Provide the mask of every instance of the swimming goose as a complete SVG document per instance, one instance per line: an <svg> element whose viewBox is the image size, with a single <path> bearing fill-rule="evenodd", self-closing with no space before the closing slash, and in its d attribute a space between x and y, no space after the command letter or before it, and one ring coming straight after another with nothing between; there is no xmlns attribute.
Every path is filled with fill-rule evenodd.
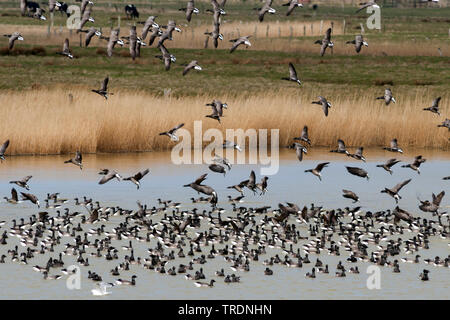
<svg viewBox="0 0 450 320"><path fill-rule="evenodd" d="M353 158L359 160L363 160L361 161L366 162L366 160L362 153L363 153L363 149L364 149L363 147L359 147L354 154L347 153L347 156L349 156Z"/></svg>
<svg viewBox="0 0 450 320"><path fill-rule="evenodd" d="M104 175L102 179L97 183L100 184L104 184L115 178L119 181L120 181L123 179L121 175L115 171L113 170L105 169L101 169L103 170L99 172L100 175Z"/></svg>
<svg viewBox="0 0 450 320"><path fill-rule="evenodd" d="M422 281L428 281L429 279L429 275L428 277L429 271L429 270L424 269L422 273L419 276Z"/></svg>
<svg viewBox="0 0 450 320"><path fill-rule="evenodd" d="M48 271L45 271L43 272L44 280L57 280L61 278L63 276L59 275L55 275L51 276L48 275Z"/></svg>
<svg viewBox="0 0 450 320"><path fill-rule="evenodd" d="M355 167L346 166L347 171L351 174L354 175L364 178L368 178L366 179L369 180L369 176L367 171L361 168Z"/></svg>
<svg viewBox="0 0 450 320"><path fill-rule="evenodd" d="M311 274L310 272L306 273L305 277L306 276L308 278L316 278L315 272L315 268L312 268Z"/></svg>
<svg viewBox="0 0 450 320"><path fill-rule="evenodd" d="M22 198L23 201L27 201L27 200L33 203L33 204L37 204L38 208L40 208L40 204L38 199L35 195L27 193L21 192Z"/></svg>
<svg viewBox="0 0 450 320"><path fill-rule="evenodd" d="M223 173L225 177L226 173L225 167L221 166L223 165L215 164L210 164L208 168L212 171L218 173Z"/></svg>
<svg viewBox="0 0 450 320"><path fill-rule="evenodd" d="M213 40L214 47L217 48L218 46L218 40L219 40L223 41L224 37L222 36L224 35L220 33L220 24L214 24L214 28L212 32L206 32L203 34L210 36Z"/></svg>
<svg viewBox="0 0 450 320"><path fill-rule="evenodd" d="M308 127L305 125L302 130L302 133L300 137L294 137L293 140L297 140L306 142L309 145L311 145L311 142L308 136Z"/></svg>
<svg viewBox="0 0 450 320"><path fill-rule="evenodd" d="M5 200L9 203L15 204L19 203L18 196L17 192L15 188L12 188L11 191L11 198L4 197Z"/></svg>
<svg viewBox="0 0 450 320"><path fill-rule="evenodd" d="M354 44L355 46L355 50L358 54L360 52L363 45L368 47L368 43L367 42L363 40L363 36L361 35L356 35L355 38L355 40L345 42L347 43L345 44Z"/></svg>
<svg viewBox="0 0 450 320"><path fill-rule="evenodd" d="M64 163L71 163L75 165L80 167L80 169L81 171L83 167L82 162L82 155L80 151L76 151L76 153L75 157L68 160L64 161Z"/></svg>
<svg viewBox="0 0 450 320"><path fill-rule="evenodd" d="M377 167L380 167L387 171L392 175L393 171L392 172L391 167L400 162L401 161L394 158L392 159L390 159L384 164L377 165Z"/></svg>
<svg viewBox="0 0 450 320"><path fill-rule="evenodd" d="M262 8L256 8L257 11L258 9L258 18L260 22L263 22L265 14L268 13L272 14L276 13L276 10L272 8L271 7L273 1L271 0L266 0L265 3Z"/></svg>
<svg viewBox="0 0 450 320"><path fill-rule="evenodd" d="M4 34L4 36L9 38L8 43L8 49L11 50L13 49L14 45L14 44L16 40L23 41L24 39L20 34L19 32L15 32L11 34Z"/></svg>
<svg viewBox="0 0 450 320"><path fill-rule="evenodd" d="M385 147L382 149L392 152L396 152L403 153L403 151L402 149L398 147L398 142L396 138L393 138L390 143L390 147Z"/></svg>
<svg viewBox="0 0 450 320"><path fill-rule="evenodd" d="M298 143L294 143L294 145L296 152L297 157L300 162L302 161L303 157L303 153L307 154L308 151L307 150L304 146Z"/></svg>
<svg viewBox="0 0 450 320"><path fill-rule="evenodd" d="M334 44L331 40L331 35L332 29L330 28L328 28L323 39L322 40L318 40L314 43L316 44L320 44L321 46L320 56L324 56L325 52L328 47L333 48Z"/></svg>
<svg viewBox="0 0 450 320"><path fill-rule="evenodd" d="M446 118L444 122L443 120L442 124L440 124L436 127L443 127L448 128L449 132L450 130L450 119ZM1 156L1 152L0 150L0 154Z"/></svg>
<svg viewBox="0 0 450 320"><path fill-rule="evenodd" d="M300 85L301 85L301 81L298 78L297 73L293 64L291 63L289 63L289 77L284 77L280 79L284 80L291 81L298 83Z"/></svg>
<svg viewBox="0 0 450 320"><path fill-rule="evenodd" d="M355 12L357 13L365 9L366 8L372 7L375 8L380 8L378 4L377 5L376 0L372 1L370 1L361 3L358 5L362 6Z"/></svg>
<svg viewBox="0 0 450 320"><path fill-rule="evenodd" d="M319 101L312 101L312 104L317 104L322 106L323 111L326 117L327 115L328 117L328 109L332 107L331 103L327 101L327 99L321 96L318 97Z"/></svg>
<svg viewBox="0 0 450 320"><path fill-rule="evenodd" d="M15 181L9 181L10 184L15 184L21 187L27 189L25 190L30 190L30 189L27 183L32 177L31 175L25 177L21 180Z"/></svg>
<svg viewBox="0 0 450 320"><path fill-rule="evenodd" d="M431 113L435 113L439 116L440 116L439 107L439 103L441 99L441 97L437 97L433 102L431 107L425 108L422 110L433 112Z"/></svg>
<svg viewBox="0 0 450 320"><path fill-rule="evenodd" d="M0 157L1 161L5 160L5 157L4 157L6 150L8 147L10 142L9 139L5 141L0 148Z"/></svg>
<svg viewBox="0 0 450 320"><path fill-rule="evenodd" d="M309 169L304 171L306 172L310 172L315 175L321 180L321 172L323 168L327 167L330 162L325 162L324 163L320 163L313 169Z"/></svg>
<svg viewBox="0 0 450 320"><path fill-rule="evenodd" d="M108 98L108 94L112 94L111 95L114 93L109 93L107 87L108 87L109 77L108 75L103 81L102 83L102 87L99 90L93 89L91 91L96 93L102 96L106 99Z"/></svg>
<svg viewBox="0 0 450 320"><path fill-rule="evenodd" d="M387 88L386 87L384 96L377 97L376 99L380 99L384 100L386 105L389 105L391 102L396 103L396 101L394 97L392 96L392 92L390 88Z"/></svg>
<svg viewBox="0 0 450 320"><path fill-rule="evenodd" d="M419 201L422 203L419 205L419 209L425 212L430 212L437 213L441 203L442 199L445 195L445 191L441 191L437 196L433 193L432 194L432 202L428 201L429 200L423 201Z"/></svg>
<svg viewBox="0 0 450 320"><path fill-rule="evenodd" d="M200 11L195 7L194 0L189 0L187 4L186 8L182 8L178 10L181 11L185 11L186 15L186 18L189 23L191 20L192 14L198 14Z"/></svg>
<svg viewBox="0 0 450 320"><path fill-rule="evenodd" d="M286 11L286 16L288 16L293 12L296 7L303 7L303 4L298 2L300 1L298 0L289 0L289 2L281 5L284 6L289 6L287 13Z"/></svg>
<svg viewBox="0 0 450 320"><path fill-rule="evenodd" d="M395 199L396 203L398 203L398 200L402 198L401 197L398 193L401 189L411 181L411 179L409 179L399 183L392 188L390 189L386 188L380 192L382 193L386 193Z"/></svg>
<svg viewBox="0 0 450 320"><path fill-rule="evenodd" d="M159 25L155 22L156 16L149 16L145 22L144 21L144 26L142 30L141 39L144 40L146 39L148 32L151 29L149 28L154 28L158 30L159 30ZM150 44L151 45L153 42Z"/></svg>
<svg viewBox="0 0 450 320"><path fill-rule="evenodd" d="M355 203L359 201L359 197L353 192L352 191L343 189L342 192L343 192L343 196L344 198L348 198L354 200L353 204L354 203Z"/></svg>
<svg viewBox="0 0 450 320"><path fill-rule="evenodd" d="M344 153L348 155L349 155L349 153L346 149L344 141L342 139L338 139L338 148L334 150L330 150L330 152L337 153Z"/></svg>
<svg viewBox="0 0 450 320"><path fill-rule="evenodd" d="M182 74L183 74L184 77L190 70L194 69L200 71L202 70L202 67L198 65L198 61L196 60L194 60L185 66L185 67Z"/></svg>
<svg viewBox="0 0 450 320"><path fill-rule="evenodd" d="M154 56L160 59L164 62L165 68L166 71L170 70L171 63L174 62L172 63L176 62L176 58L174 55L170 54L166 47L164 45L160 45L159 47L162 54L163 55L158 56Z"/></svg>
<svg viewBox="0 0 450 320"><path fill-rule="evenodd" d="M409 164L403 165L400 167L406 168L410 168L415 171L417 171L418 174L420 174L420 168L419 168L422 163L426 162L426 159L422 158L422 156L420 155L418 156L416 156L414 162Z"/></svg>
<svg viewBox="0 0 450 320"><path fill-rule="evenodd" d="M248 39L252 36L244 36L237 39L233 39L229 41L234 43L233 44L230 50L230 53L233 53L237 48L239 46L243 44L244 44L248 47L247 48L252 45Z"/></svg>
<svg viewBox="0 0 450 320"><path fill-rule="evenodd" d="M169 137L173 141L179 141L179 139L177 135L175 134L177 130L184 126L184 123L182 123L177 126L165 132L159 133L159 135L165 135Z"/></svg>
<svg viewBox="0 0 450 320"><path fill-rule="evenodd" d="M108 292L107 289L113 287L114 285L113 283L109 283L102 282L95 284L99 287L91 290L92 294L95 296L101 296L110 294L112 292Z"/></svg>
<svg viewBox="0 0 450 320"><path fill-rule="evenodd" d="M136 282L135 280L137 277L138 276L134 275L131 277L131 281L120 279L116 280L115 284L118 285L130 285L135 286Z"/></svg>
<svg viewBox="0 0 450 320"><path fill-rule="evenodd" d="M198 281L194 283L196 287L208 287L212 288L214 284L214 282L216 282L213 278L212 280L211 278L210 283L200 282Z"/></svg>
<svg viewBox="0 0 450 320"><path fill-rule="evenodd" d="M79 30L79 32L87 33L86 34L85 39L85 47L88 47L90 43L90 42L94 36L96 36L100 37L102 34L101 32L94 27L90 27L89 29L85 30Z"/></svg>
<svg viewBox="0 0 450 320"><path fill-rule="evenodd" d="M146 169L137 173L133 176L128 177L123 179L123 180L128 181L130 181L134 183L137 187L138 190L140 186L140 181L143 177L149 173L149 169Z"/></svg>
<svg viewBox="0 0 450 320"><path fill-rule="evenodd" d="M73 59L73 56L70 51L69 44L69 40L70 39L66 38L63 45L63 50L61 52L57 52L57 54L63 55L69 57L67 58Z"/></svg>

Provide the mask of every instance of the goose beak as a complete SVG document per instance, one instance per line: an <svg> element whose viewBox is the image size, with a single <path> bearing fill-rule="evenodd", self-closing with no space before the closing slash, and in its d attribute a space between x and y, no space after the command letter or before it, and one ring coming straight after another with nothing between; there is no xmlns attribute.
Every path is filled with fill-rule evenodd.
<svg viewBox="0 0 450 320"><path fill-rule="evenodd" d="M159 25L157 23L153 23L152 26L154 28L159 28Z"/></svg>
<svg viewBox="0 0 450 320"><path fill-rule="evenodd" d="M202 71L201 70L203 69L199 66L197 65L193 68L196 70Z"/></svg>
<svg viewBox="0 0 450 320"><path fill-rule="evenodd" d="M99 31L95 31L95 35L99 37L103 34Z"/></svg>
<svg viewBox="0 0 450 320"><path fill-rule="evenodd" d="M175 29L177 32L181 32L181 29L177 27L175 27Z"/></svg>
<svg viewBox="0 0 450 320"><path fill-rule="evenodd" d="M19 36L18 39L19 41L23 41L25 39L21 36Z"/></svg>

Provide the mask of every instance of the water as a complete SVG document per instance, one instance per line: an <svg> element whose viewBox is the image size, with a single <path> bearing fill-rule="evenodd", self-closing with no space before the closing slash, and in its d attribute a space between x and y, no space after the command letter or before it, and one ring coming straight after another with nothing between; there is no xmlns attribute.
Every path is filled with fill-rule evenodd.
<svg viewBox="0 0 450 320"><path fill-rule="evenodd" d="M50 255L56 259L64 245L57 246L53 254L37 255L26 266L11 261L9 254L5 264L0 264L0 284L4 289L0 294L0 299L380 299L449 299L449 269L424 264L422 259L448 256L450 238L431 237L429 250L420 249L421 260L419 264L400 263L401 274L394 274L391 267L381 267L381 290L369 290L366 286L368 263L360 261L354 264L347 261L348 253L342 248L339 258L325 253L310 255L311 264L304 264L302 268L291 268L281 265L271 266L274 276L265 276L262 261L276 254L283 258L285 254L279 249L267 249L267 254L260 256L259 262L250 262L250 272L233 271L229 268L232 264L219 255L202 265L194 264L194 272L202 266L208 282L212 277L217 281L214 288L196 288L193 281L185 279L183 275L172 276L160 274L132 264L129 271L120 271L120 277L113 277L109 273L129 251L123 251L120 245L128 245L128 240L113 241L113 246L119 249L120 260L108 261L88 255L90 266L82 268L81 290L67 290L65 277L56 281L42 279L42 274L32 271L32 265L44 266ZM85 155L83 171L72 165L63 163L68 157L55 156L35 157L10 157L0 165L0 195L10 197L11 185L6 182L31 175L30 192L41 198L41 210L46 210L43 200L47 193L60 192L62 198L88 197L100 202L102 206L119 206L129 209L137 209L136 201L158 207L157 198L181 203L181 209L193 208L190 197L200 197L193 189L181 187L204 173L209 172L206 184L212 186L219 194L218 206L228 210L222 216L232 216L231 207L227 201L227 195L238 196L238 192L225 188L248 178L250 171L255 170L258 182L261 177L258 165L234 165L226 176L209 171L206 165L175 166L170 161L170 153L136 153L138 154ZM448 192L441 203L442 211L449 207L449 181L441 178L450 175L450 156L448 152L417 150L405 156L377 150L366 150L367 163L314 148L301 163L296 159L294 151L281 152L279 173L268 178L268 193L262 196L246 191L243 205L254 208L269 205L276 209L279 202L294 202L300 206L314 204L325 208L354 207L352 201L342 197L341 189L349 189L359 194L362 211L395 208L395 200L380 191L385 187L392 187L403 180L413 178L400 192L402 198L398 205L415 215L434 219L431 214L418 211L419 199L431 199L431 193ZM12 226L11 219L27 218L40 210L29 202L12 205L2 201L0 205L0 219L8 222L0 228L0 233ZM130 280L133 274L137 275L137 286L118 286L110 289L110 296L93 297L90 291L96 284L87 278L88 270L94 271L103 277L104 281L111 282L118 278ZM126 177L148 167L151 173L142 179L139 191L133 183L112 181L104 185L97 185L99 168L113 168ZM410 169L400 167L401 162L393 167L393 176L375 165L393 157L409 163L417 153L428 159L421 167L420 175ZM318 256L324 264L329 264L330 274L318 274L316 279L305 279L305 273L310 272ZM156 248L157 239L153 238L150 243L133 241L136 257L148 258L147 248ZM348 274L345 278L334 277L337 261L342 261L347 270L354 265L359 266L360 274ZM241 275L241 283L224 284L223 278L215 277L214 272L223 268L229 274ZM369 172L370 181L348 174L344 165L363 167ZM304 170L312 168L322 161L331 161L330 165L322 171L322 181ZM124 216L116 216L107 222L97 223L95 229L105 223L107 232L124 220ZM0 246L0 255L19 243L16 237L9 237L7 246ZM166 270L181 263L188 264L192 256L167 262ZM430 282L422 282L417 277L424 268L430 270ZM65 206L87 214L87 210L71 201ZM76 256L63 256L65 267L76 263ZM306 224L299 226L302 237L308 234ZM196 204L200 211L210 209L208 204ZM407 256L403 253L389 258L390 262ZM63 237L60 244L73 243L72 238ZM401 238L410 239L416 234L406 232ZM210 227L204 218L201 231ZM61 274L58 267L49 274ZM205 255L209 253L210 246L202 249ZM56 214L54 209L47 209L52 217ZM188 233L192 238L196 230L190 229ZM86 232L93 225L82 225ZM224 248L224 244L215 244L216 249ZM396 240L399 234L388 238ZM339 237L335 235L332 240L338 241ZM155 214L152 221L159 221ZM88 239L93 241L98 237L94 236ZM25 249L19 245L19 253ZM370 245L369 254L375 247ZM19 192L24 190L14 185ZM142 231L140 235L145 237L146 232ZM88 248L87 253L96 251Z"/></svg>

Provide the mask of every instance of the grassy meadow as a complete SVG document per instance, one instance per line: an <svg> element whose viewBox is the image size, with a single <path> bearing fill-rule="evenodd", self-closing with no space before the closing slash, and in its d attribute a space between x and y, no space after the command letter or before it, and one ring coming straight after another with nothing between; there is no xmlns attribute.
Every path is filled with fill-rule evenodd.
<svg viewBox="0 0 450 320"><path fill-rule="evenodd" d="M382 30L364 30L364 38L370 44L357 55L353 46L345 43L361 32L360 25L368 18L364 11L356 15L353 1L339 1L332 7L319 2L319 10L313 10L307 6L286 17L280 3L274 3L277 14L267 15L263 23L257 22L256 11L252 10L260 2L228 0L221 27L224 39L215 50L210 42L206 50L204 32L212 29L212 16L203 12L210 7L209 1L195 1L201 12L188 25L180 9L185 1L135 1L143 21L150 15L158 15L157 22L163 24L169 19L175 19L183 31L165 44L178 60L167 73L161 61L154 56L161 53L155 46L141 48L141 57L132 62L127 47L116 47L112 58L106 57L106 42L95 38L87 49L80 45L80 35L65 28L66 18L57 12L51 28L49 22L19 16L18 2L0 0L0 27L2 34L19 31L25 39L9 52L6 37L0 38L0 116L2 120L0 140L11 139L8 154L43 154L68 153L80 148L83 152L109 152L168 150L174 144L157 134L183 122L189 131L194 120L203 120L203 128L253 128L280 129L280 145L286 145L308 125L314 146L333 146L340 137L350 146L385 146L395 136L402 147L410 146L449 149L449 131L436 126L450 115L450 67L449 6L436 6L382 8ZM121 36L126 36L136 20L127 20L123 10L124 2L95 1L92 13L97 27L106 35L120 23ZM204 104L215 98L229 104L221 123L204 117L211 112ZM335 48L323 57L319 56L320 46L313 43L332 25ZM110 91L114 93L107 101L89 90L98 88L106 75L110 76ZM230 40L241 35L252 35L250 48L241 47L230 55ZM333 104L329 116L325 117L320 107L310 103L320 94ZM65 38L69 38L75 59L71 60L57 54ZM288 75L289 61L296 67L302 86L280 79ZM398 103L387 106L375 97L382 96L386 87L390 87ZM183 64L197 59L203 70L182 76ZM441 95L441 117L422 110ZM137 24L138 35L143 25Z"/></svg>

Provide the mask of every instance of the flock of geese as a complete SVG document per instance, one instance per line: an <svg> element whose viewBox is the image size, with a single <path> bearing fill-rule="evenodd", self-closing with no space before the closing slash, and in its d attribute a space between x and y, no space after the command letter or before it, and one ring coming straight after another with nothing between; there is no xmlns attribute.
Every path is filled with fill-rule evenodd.
<svg viewBox="0 0 450 320"><path fill-rule="evenodd" d="M284 268L300 268L311 266L305 277L312 278L330 273L330 267L320 260L323 253L337 257L335 277L346 277L347 273L358 274L362 263L373 264L401 273L400 263L428 264L430 268L448 267L450 255L420 259L430 247L430 242L450 239L450 216L441 210L441 203L446 191L431 195L433 200L420 200L419 209L429 215L416 217L398 205L402 198L399 191L413 180L409 179L379 191L392 197L397 205L393 210L363 211L361 207L328 209L314 205L301 207L294 203L279 203L277 208L265 206L255 208L242 205L246 190L263 197L268 189L268 176L257 182L255 171L251 171L248 178L227 188L239 192L237 197L228 196L232 211L219 207L219 196L214 188L204 183L207 172L184 186L207 197L191 198L193 209L172 200L158 200L158 205L153 207L137 202L137 208L131 209L118 206L102 206L99 201L87 197L71 199L60 198L59 193L47 194L45 210L27 217L13 219L9 226L5 220L0 222L0 245L6 247L16 237L19 244L6 251L11 261L6 261L7 255L1 253L0 264L9 262L32 266L32 270L42 274L43 280L57 280L74 273L66 267L73 262L82 266L95 268L97 263L111 263L112 267L109 274L100 274L89 269L88 278L99 285L92 290L93 296L111 294L107 289L123 285L138 286L135 267L169 276L183 276L197 287L213 288L219 280L227 284L241 282L241 278L258 264L264 264L263 275L272 276ZM119 38L119 29L112 30L109 38L105 37L94 27L82 31L83 24L95 21L90 16L93 2L82 0L82 22L79 31L86 33L85 46L88 46L93 36L108 41L107 52L111 56L115 45L129 44L132 59L139 57L140 46L146 46L145 38L150 33L149 46L158 38L157 46L161 51L160 57L167 71L176 59L163 44L172 39L172 33L181 31L171 19L166 26L159 26L152 15L145 21L141 36L137 36L136 26L131 27L130 36ZM149 173L149 168L125 178L113 169L100 169L100 185L113 181L131 181L139 190L142 179ZM215 48L223 37L220 31L220 16L226 14L224 9L225 1L211 0L214 23L214 30L206 35L213 39ZM299 137L293 137L294 142L288 147L295 149L298 160L302 161L311 143L306 125ZM12 206L27 200L41 208L38 196L22 191L20 201L16 188L11 188L11 198L5 197L5 201ZM212 172L225 175L232 167L228 159L215 155L213 162L208 167ZM348 151L343 140L339 139L337 148L330 151L364 162L363 147L357 148L354 154ZM216 99L205 105L212 108L212 114L205 117L219 121L228 105ZM232 272L221 270L207 272L205 264L219 258L223 259ZM333 48L330 28L323 39L315 42L321 46L320 53L323 57L328 48ZM266 1L262 8L256 8L259 21L263 21L265 13L275 14L271 1ZM346 166L347 173L369 180L369 173L363 168ZM411 163L402 166L420 173L420 166L427 160L418 154ZM332 105L323 95L311 103L320 105L326 117ZM9 182L29 192L31 175ZM241 45L250 46L249 35L232 40L231 54ZM105 77L100 89L91 90L107 99L112 93L108 92L109 77ZM324 162L304 172L313 174L322 180L322 172L330 163ZM392 167L401 161L394 158L376 166L393 175ZM199 11L191 0L183 10L188 21ZM78 150L74 157L64 162L83 169L82 153ZM302 85L294 66L289 63L289 77L281 78ZM177 130L183 127L183 123L160 134L178 142ZM356 52L368 45L360 34L348 44L354 44ZM383 96L377 97L388 105L397 101L388 87ZM395 137L384 150L394 153L403 153ZM191 70L203 70L194 59L184 67L183 76ZM357 203L360 197L353 191L343 189L343 197ZM287 15L303 5L296 0L292 0L283 5L288 7ZM423 109L439 115L440 97L433 101L432 106ZM9 49L13 49L15 41L24 39L19 32L9 35ZM60 54L73 59L67 38ZM232 141L223 141L223 147L242 151L241 147ZM8 139L0 148L0 158L3 162L9 143ZM419 277L422 281L430 280L430 270L424 268ZM31 262L38 257L49 257L45 264L40 266ZM446 119L439 127L450 129L450 119ZM362 5L359 10L376 5L375 0ZM145 245L147 256L139 255Z"/></svg>

